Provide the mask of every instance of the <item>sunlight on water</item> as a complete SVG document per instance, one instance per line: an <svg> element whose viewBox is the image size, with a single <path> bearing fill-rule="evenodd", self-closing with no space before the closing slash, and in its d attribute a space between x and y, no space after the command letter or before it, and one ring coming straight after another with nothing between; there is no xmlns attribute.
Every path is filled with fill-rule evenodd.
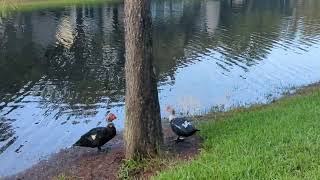
<svg viewBox="0 0 320 180"><path fill-rule="evenodd" d="M124 96L125 92L124 69L124 43L123 4L111 4L67 6L57 9L52 8L27 11L2 12L0 18L0 175L10 175L21 171L31 166L47 156L71 145L85 132L93 127L106 125L105 115L112 110L120 119L114 123L120 131L124 126ZM266 103L280 97L283 92L319 81L320 77L319 49L320 45L320 1L314 0L303 1L295 0L236 0L230 1L167 0L152 2L153 34L153 50L156 70L158 78L159 96L162 109L168 105L176 107L179 113L186 115L199 114L213 110L228 109L237 106L247 106L254 103ZM168 115L162 110L163 117Z"/></svg>

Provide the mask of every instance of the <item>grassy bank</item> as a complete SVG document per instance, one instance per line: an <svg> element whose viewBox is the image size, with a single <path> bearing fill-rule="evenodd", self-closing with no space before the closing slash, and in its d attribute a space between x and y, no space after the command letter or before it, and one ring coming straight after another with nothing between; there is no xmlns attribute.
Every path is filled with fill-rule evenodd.
<svg viewBox="0 0 320 180"><path fill-rule="evenodd" d="M64 7L70 5L91 4L96 4L109 2L107 3L113 3L122 2L122 0L0 0L0 12L15 11L25 11L37 9L46 8L53 8Z"/></svg>
<svg viewBox="0 0 320 180"><path fill-rule="evenodd" d="M252 107L248 109L240 109L229 112L219 118L205 117L208 121L199 124L201 130L200 134L205 138L201 154L195 159L187 163L182 163L168 168L169 170L160 173L153 179L258 179L318 179L320 175L320 87L309 87L293 96L284 98L269 105Z"/></svg>

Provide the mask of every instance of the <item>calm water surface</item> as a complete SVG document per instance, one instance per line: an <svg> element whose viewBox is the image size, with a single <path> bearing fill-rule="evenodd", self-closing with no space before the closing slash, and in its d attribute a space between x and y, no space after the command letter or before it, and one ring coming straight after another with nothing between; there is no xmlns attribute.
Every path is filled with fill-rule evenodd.
<svg viewBox="0 0 320 180"><path fill-rule="evenodd" d="M120 119L116 123L117 129L124 129L124 43L123 4L105 5L70 6L58 9L45 9L28 12L20 12L2 13L0 22L0 175L9 175L24 170L53 153L70 146L85 132L93 127L105 125L104 118L108 111L116 113ZM284 92L292 88L320 81L320 0L235 0L231 1L193 0L164 0L152 2L154 56L158 80L161 108L169 104L174 106L182 113L198 114L217 106L228 108L235 106L244 106L254 103L265 103L280 96Z"/></svg>

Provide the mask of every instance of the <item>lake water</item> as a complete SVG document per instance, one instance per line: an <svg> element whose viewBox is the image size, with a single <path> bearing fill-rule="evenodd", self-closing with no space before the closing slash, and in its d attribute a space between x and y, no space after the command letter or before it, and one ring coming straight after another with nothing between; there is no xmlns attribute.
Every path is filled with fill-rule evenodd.
<svg viewBox="0 0 320 180"><path fill-rule="evenodd" d="M115 123L120 131L124 126L124 44L123 3L113 4L69 6L57 9L43 9L30 11L1 13L0 26L0 175L9 175L23 170L63 148L69 147L85 132L94 127L106 125L104 118L108 111L114 112L119 118ZM226 109L236 106L245 106L255 103L266 103L281 96L282 92L320 81L320 0L229 0L221 1L203 0L160 0L152 2L153 36L153 47L156 71L159 79L158 83L161 107L171 105L184 114L198 114L209 111L214 107L222 107ZM162 109L162 116L167 116Z"/></svg>

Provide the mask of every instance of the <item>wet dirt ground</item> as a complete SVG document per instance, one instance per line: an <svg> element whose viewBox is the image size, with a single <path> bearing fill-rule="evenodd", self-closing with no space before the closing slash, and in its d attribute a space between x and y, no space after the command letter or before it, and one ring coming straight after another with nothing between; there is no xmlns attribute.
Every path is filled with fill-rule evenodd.
<svg viewBox="0 0 320 180"><path fill-rule="evenodd" d="M25 171L12 176L6 177L3 179L10 180L16 179L35 180L40 180L57 179L58 176L62 175L71 179L91 179L102 180L111 179L109 180L117 179L117 174L125 157L124 153L122 133L118 135L104 146L102 152L96 149L80 147L74 147L62 150L58 153L54 154L47 160L42 161ZM164 149L166 152L175 158L182 160L186 160L191 158L198 154L202 139L196 135L185 139L185 141L177 143L174 141L176 137L171 130L168 125L164 125L165 142ZM158 169L154 169L147 172L142 172L134 176L139 178L146 179L154 174Z"/></svg>

